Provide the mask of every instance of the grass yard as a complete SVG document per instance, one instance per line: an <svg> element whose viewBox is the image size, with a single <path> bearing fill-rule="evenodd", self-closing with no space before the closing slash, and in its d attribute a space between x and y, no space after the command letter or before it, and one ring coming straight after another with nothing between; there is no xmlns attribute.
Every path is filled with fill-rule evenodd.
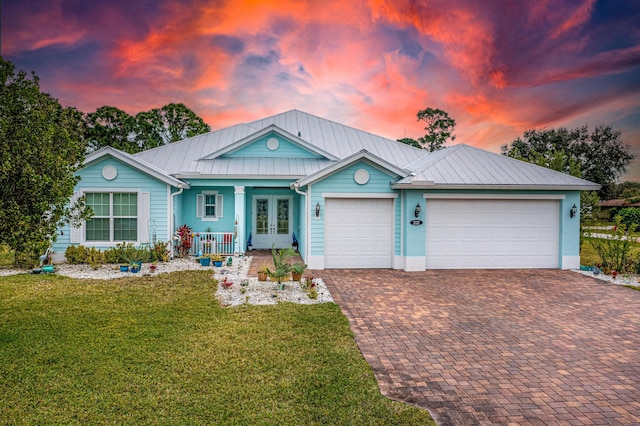
<svg viewBox="0 0 640 426"><path fill-rule="evenodd" d="M214 297L216 289L209 272L194 271L109 281L76 280L52 275L23 275L0 278L0 424L386 424L435 424L426 411L386 399L380 393L372 372L357 348L346 319L335 304L256 306L221 308Z"/></svg>

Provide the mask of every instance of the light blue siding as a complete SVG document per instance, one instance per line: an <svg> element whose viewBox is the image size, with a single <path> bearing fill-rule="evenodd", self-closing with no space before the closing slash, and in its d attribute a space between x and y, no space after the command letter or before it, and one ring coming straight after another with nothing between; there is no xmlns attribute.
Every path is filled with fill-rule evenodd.
<svg viewBox="0 0 640 426"><path fill-rule="evenodd" d="M181 214L182 218L181 222L176 223L176 227L186 224L191 227L194 232L203 232L210 228L212 232L233 232L235 219L234 204L234 187L221 187L217 186L205 187L193 187L184 191L181 196L182 200L182 205ZM223 196L223 216L217 220L213 221L206 221L196 216L196 196L204 190L212 190L216 191Z"/></svg>
<svg viewBox="0 0 640 426"><path fill-rule="evenodd" d="M76 173L82 178L77 185L75 191L80 192L87 191L92 192L96 191L103 192L126 190L134 192L150 192L150 203L149 222L146 226L151 229L150 234L150 240L154 229L158 241L168 241L170 238L168 230L168 195L167 184L156 179L111 157L107 157L101 161L94 163ZM63 254L70 242L70 228L67 224L60 231L63 235L59 236L57 241L54 245L54 251ZM102 175L102 169L108 165L116 167L118 173L116 178L110 181L105 179ZM100 249L109 248L106 246L95 246Z"/></svg>
<svg viewBox="0 0 640 426"><path fill-rule="evenodd" d="M271 133L262 137L255 141L234 151L224 154L223 157L252 157L256 158L267 157L290 158L323 158L323 157L306 149L299 145L290 141L275 133ZM267 140L271 138L276 138L279 143L278 149L272 150L267 147Z"/></svg>
<svg viewBox="0 0 640 426"><path fill-rule="evenodd" d="M325 209L323 193L386 194L397 194L398 192L391 189L389 184L397 177L363 160L355 163L311 185L309 190L311 197L310 219L311 231L311 255L324 255L324 213ZM398 198L394 203L394 251L397 256L401 253L400 238L401 233L400 218L401 205ZM360 169L365 169L369 174L369 181L362 186L354 181L354 173ZM321 214L319 218L315 218L315 206L319 202Z"/></svg>

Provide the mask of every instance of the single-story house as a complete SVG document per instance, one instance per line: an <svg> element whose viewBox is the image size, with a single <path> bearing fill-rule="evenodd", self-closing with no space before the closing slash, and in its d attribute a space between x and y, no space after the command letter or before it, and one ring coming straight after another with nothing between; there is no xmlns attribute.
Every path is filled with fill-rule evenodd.
<svg viewBox="0 0 640 426"><path fill-rule="evenodd" d="M59 257L71 243L107 249L122 241L144 246L157 241L174 241L176 229L184 223L194 230L193 251L221 251L227 253L291 246L294 241L309 268L395 268L409 271L440 268L573 268L579 267L579 220L580 191L600 189L598 184L462 144L431 153L298 110L293 110L251 122L242 123L133 155L108 147L87 155L74 196L84 195L95 216L78 228L63 228L53 249Z"/></svg>

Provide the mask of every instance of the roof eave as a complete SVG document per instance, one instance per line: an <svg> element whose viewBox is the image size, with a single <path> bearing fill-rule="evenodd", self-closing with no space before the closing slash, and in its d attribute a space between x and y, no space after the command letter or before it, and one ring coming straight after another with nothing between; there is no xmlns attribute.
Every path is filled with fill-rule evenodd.
<svg viewBox="0 0 640 426"><path fill-rule="evenodd" d="M161 181L177 188L189 189L189 184L171 175L164 173L163 172L143 163L131 155L112 147L105 147L86 156L82 168L85 168L94 163L100 161L103 157L110 156Z"/></svg>
<svg viewBox="0 0 640 426"><path fill-rule="evenodd" d="M408 170L398 167L379 157L363 149L341 160L335 162L325 168L300 179L295 183L300 187L308 185L324 178L344 168L361 160L366 160L378 166L403 178L410 174Z"/></svg>
<svg viewBox="0 0 640 426"><path fill-rule="evenodd" d="M190 173L187 172L176 175L177 178L182 179L196 179L200 180L207 179L239 179L243 180L258 179L268 179L291 180L296 180L300 179L304 177L303 175L267 175L263 174L259 175L233 175L229 174L219 175L212 174Z"/></svg>
<svg viewBox="0 0 640 426"><path fill-rule="evenodd" d="M427 182L410 183L396 184L392 185L392 189L436 189L459 190L469 189L486 190L542 190L565 191L575 191L573 190L584 191L599 190L601 185L549 185L551 184L539 185L532 184L526 185L515 185L495 184L491 185L467 184L438 184Z"/></svg>

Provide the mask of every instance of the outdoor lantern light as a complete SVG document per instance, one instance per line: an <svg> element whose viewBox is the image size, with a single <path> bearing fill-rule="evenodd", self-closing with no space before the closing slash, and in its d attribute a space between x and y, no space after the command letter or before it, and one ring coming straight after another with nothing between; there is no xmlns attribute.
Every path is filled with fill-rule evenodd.
<svg viewBox="0 0 640 426"><path fill-rule="evenodd" d="M320 214L320 206L319 202L317 202L315 208L315 214L316 218L319 218Z"/></svg>
<svg viewBox="0 0 640 426"><path fill-rule="evenodd" d="M415 217L418 218L421 211L421 207L419 203L418 203L415 208L414 213Z"/></svg>
<svg viewBox="0 0 640 426"><path fill-rule="evenodd" d="M573 218L574 218L577 212L577 208L575 204L574 204L570 210L570 217Z"/></svg>

